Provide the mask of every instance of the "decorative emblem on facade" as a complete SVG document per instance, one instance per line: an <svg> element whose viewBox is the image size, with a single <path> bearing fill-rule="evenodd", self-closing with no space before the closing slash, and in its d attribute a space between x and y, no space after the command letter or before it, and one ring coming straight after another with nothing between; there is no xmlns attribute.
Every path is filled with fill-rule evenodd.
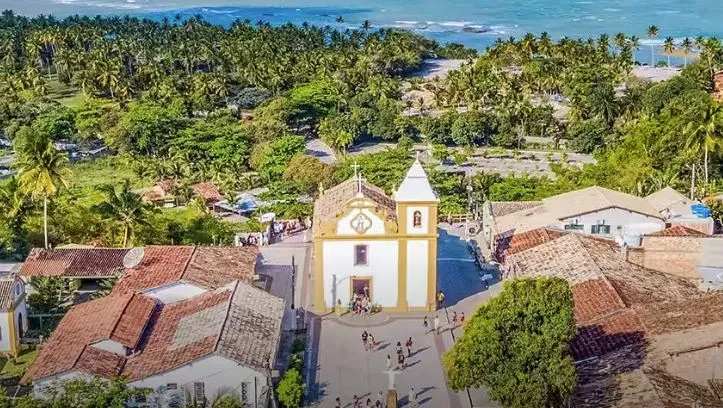
<svg viewBox="0 0 723 408"><path fill-rule="evenodd" d="M372 220L368 216L361 212L351 220L351 226L358 234L363 234L371 228L372 224Z"/></svg>

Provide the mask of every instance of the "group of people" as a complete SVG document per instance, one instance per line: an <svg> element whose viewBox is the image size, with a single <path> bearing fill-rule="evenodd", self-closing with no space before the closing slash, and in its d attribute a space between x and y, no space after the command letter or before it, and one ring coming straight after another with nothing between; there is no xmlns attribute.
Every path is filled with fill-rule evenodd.
<svg viewBox="0 0 723 408"><path fill-rule="evenodd" d="M465 318L464 312L463 311L459 317L456 311L452 311L451 318L450 326L450 330L453 330L458 327L464 324ZM432 322L432 330L436 335L440 334L441 324L439 317L440 316L436 314ZM425 333L429 333L429 321L427 316L425 314L423 321L423 325Z"/></svg>
<svg viewBox="0 0 723 408"><path fill-rule="evenodd" d="M302 222L298 220L286 220L284 221L275 221L273 225L273 231L275 236L282 238L293 234L297 232L305 230L308 228L307 221Z"/></svg>
<svg viewBox="0 0 723 408"><path fill-rule="evenodd" d="M365 289L365 294L355 294L350 300L348 307L349 311L355 314L370 314L372 311L373 305L370 298L366 293L367 291Z"/></svg>
<svg viewBox="0 0 723 408"><path fill-rule="evenodd" d="M380 392L376 395L376 399L374 403L372 403L372 398L368 397L363 403L361 398L355 394L353 397L353 408L386 408L386 405L383 391L378 391ZM409 391L408 400L408 407L412 407L414 408L418 407L417 400L417 393L412 386ZM335 401L335 408L341 408L342 406L340 397L337 397Z"/></svg>

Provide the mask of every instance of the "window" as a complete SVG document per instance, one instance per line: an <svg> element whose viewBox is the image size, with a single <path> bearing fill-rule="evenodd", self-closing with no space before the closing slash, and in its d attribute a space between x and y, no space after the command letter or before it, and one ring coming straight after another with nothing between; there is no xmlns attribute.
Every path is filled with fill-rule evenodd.
<svg viewBox="0 0 723 408"><path fill-rule="evenodd" d="M584 229L584 225L575 223L571 223L564 226L565 231L566 230L579 231L583 231Z"/></svg>
<svg viewBox="0 0 723 408"><path fill-rule="evenodd" d="M206 401L205 396L205 384L202 382L195 382L194 385L194 396L195 402L196 404L205 405Z"/></svg>
<svg viewBox="0 0 723 408"><path fill-rule="evenodd" d="M178 387L177 383L169 383L166 385L166 389L169 390L177 390L178 388Z"/></svg>
<svg viewBox="0 0 723 408"><path fill-rule="evenodd" d="M422 225L422 216L420 211L418 210L413 212L413 227L421 227Z"/></svg>
<svg viewBox="0 0 723 408"><path fill-rule="evenodd" d="M610 233L610 226L608 225L601 224L599 225L592 225L591 230L591 234L596 234L609 235Z"/></svg>
<svg viewBox="0 0 723 408"><path fill-rule="evenodd" d="M368 261L367 252L367 245L356 245L355 248L355 254L354 265L367 265Z"/></svg>

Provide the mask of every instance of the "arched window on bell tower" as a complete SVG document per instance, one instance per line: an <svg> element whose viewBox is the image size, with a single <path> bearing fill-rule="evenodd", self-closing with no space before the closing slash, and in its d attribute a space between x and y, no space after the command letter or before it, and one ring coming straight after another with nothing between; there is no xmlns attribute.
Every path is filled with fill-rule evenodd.
<svg viewBox="0 0 723 408"><path fill-rule="evenodd" d="M422 216L421 211L417 210L413 212L413 227L418 228L422 226Z"/></svg>

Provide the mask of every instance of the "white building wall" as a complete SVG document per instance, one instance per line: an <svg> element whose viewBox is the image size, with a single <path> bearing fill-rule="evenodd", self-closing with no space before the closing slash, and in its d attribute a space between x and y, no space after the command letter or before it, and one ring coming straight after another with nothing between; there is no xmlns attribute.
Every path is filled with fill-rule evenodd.
<svg viewBox="0 0 723 408"><path fill-rule="evenodd" d="M0 337L1 335L0 344L0 352L11 352L10 341L10 320L11 314L7 312L0 312Z"/></svg>
<svg viewBox="0 0 723 408"><path fill-rule="evenodd" d="M397 303L398 273L398 248L399 244L397 240L372 241L354 240L325 240L323 244L324 302L327 308L333 307L337 299L341 300L342 304L346 306L351 298L351 284L350 278L354 276L372 276L372 284L371 291L373 303L377 303L384 307L395 307ZM367 257L368 263L364 265L354 265L355 245L367 245Z"/></svg>
<svg viewBox="0 0 723 408"><path fill-rule="evenodd" d="M206 290L200 287L190 284L182 282L179 282L164 286L144 292L144 294L155 298L165 304L172 303L188 299L206 292Z"/></svg>
<svg viewBox="0 0 723 408"><path fill-rule="evenodd" d="M658 224L661 230L665 228L665 222L660 219L633 212L619 208L610 208L604 210L576 216L561 220L559 228L564 229L564 226L571 223L575 223L584 225L583 233L591 234L591 227L603 221L605 225L610 225L610 233L609 237L623 236L627 229L633 230L633 226L644 224Z"/></svg>
<svg viewBox="0 0 723 408"><path fill-rule="evenodd" d="M152 389L166 398L160 398L168 402L172 401L172 394L176 394L182 398L186 395L194 396L194 382L204 382L205 397L210 402L219 395L226 393L234 393L240 398L242 394L242 384L246 383L247 397L247 403L253 406L258 396L255 393L255 380L256 382L256 391L260 394L263 387L266 383L266 378L264 374L240 365L222 356L212 355L168 372L136 381L131 382L130 386ZM169 384L177 384L177 390L163 392Z"/></svg>
<svg viewBox="0 0 723 408"><path fill-rule="evenodd" d="M361 209L357 208L350 211L350 213L338 221L337 226L336 233L340 235L359 235L357 231L352 226L352 221L361 213L371 220L371 227L363 234L370 235L381 235L385 234L385 229L383 220L368 208L363 208Z"/></svg>
<svg viewBox="0 0 723 408"><path fill-rule="evenodd" d="M407 243L407 299L409 307L425 307L427 302L428 280L428 262L429 240L409 240Z"/></svg>
<svg viewBox="0 0 723 408"><path fill-rule="evenodd" d="M429 207L420 206L418 207L408 207L406 217L407 217L407 221L406 231L411 235L418 234L420 235L429 233ZM414 227L414 212L419 211L421 215L421 226Z"/></svg>

